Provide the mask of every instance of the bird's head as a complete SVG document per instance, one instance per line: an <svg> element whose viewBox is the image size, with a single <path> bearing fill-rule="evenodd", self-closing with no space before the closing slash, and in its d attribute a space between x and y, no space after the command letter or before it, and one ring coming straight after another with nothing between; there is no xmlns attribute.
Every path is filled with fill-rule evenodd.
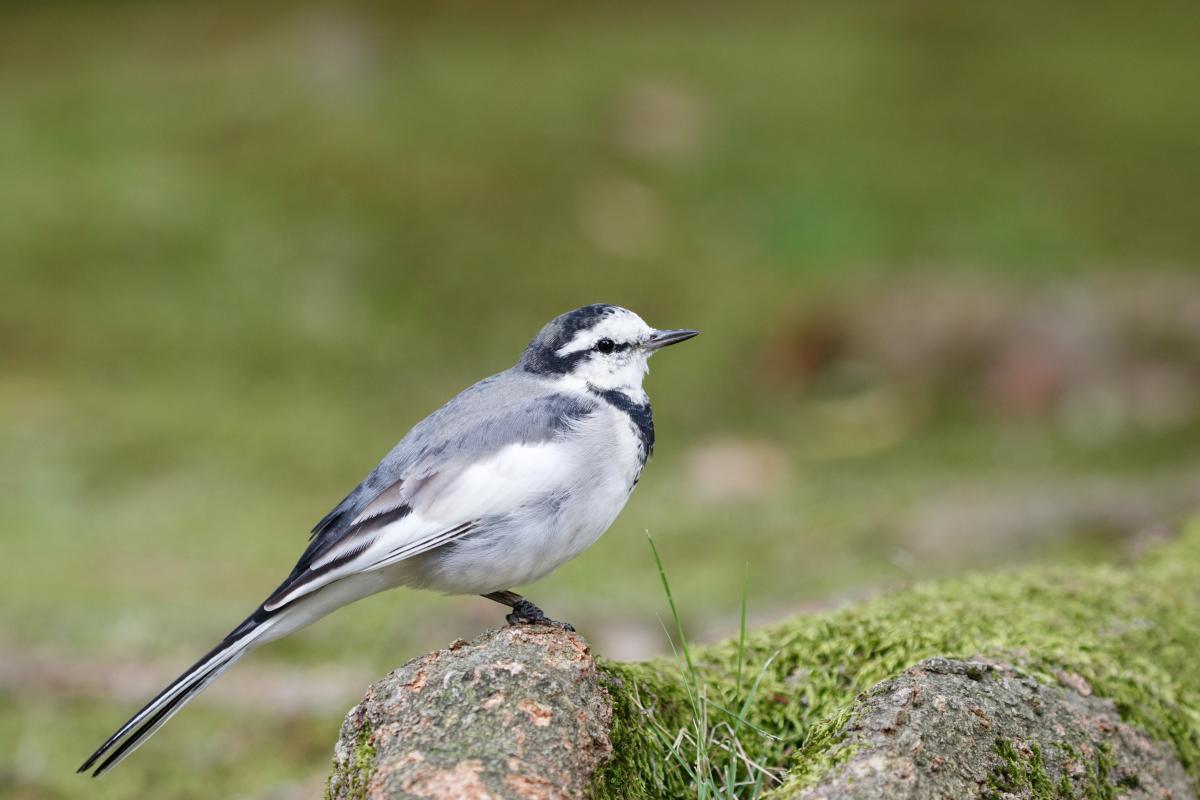
<svg viewBox="0 0 1200 800"><path fill-rule="evenodd" d="M663 347L693 338L699 331L686 329L660 330L651 327L635 313L622 307L605 304L593 304L565 313L548 322L527 347L518 363L518 368L537 375L577 382L580 388L590 388L600 391L621 391L637 401L645 398L641 386L648 367L648 357Z"/></svg>

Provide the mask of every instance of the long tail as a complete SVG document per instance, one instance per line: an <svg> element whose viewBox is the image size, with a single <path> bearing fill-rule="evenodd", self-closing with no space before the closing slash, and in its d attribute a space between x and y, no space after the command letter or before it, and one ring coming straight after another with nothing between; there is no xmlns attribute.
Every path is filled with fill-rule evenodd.
<svg viewBox="0 0 1200 800"><path fill-rule="evenodd" d="M112 768L139 747L161 726L233 664L250 650L260 637L278 621L279 617L266 612L260 607L217 646L181 675L125 723L82 764L78 772L88 771L101 757L107 756L94 770L93 777L97 777Z"/></svg>

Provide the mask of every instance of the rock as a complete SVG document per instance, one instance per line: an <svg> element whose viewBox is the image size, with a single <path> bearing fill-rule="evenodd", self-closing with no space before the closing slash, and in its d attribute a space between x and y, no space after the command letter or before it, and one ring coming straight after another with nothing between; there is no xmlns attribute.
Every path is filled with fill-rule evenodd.
<svg viewBox="0 0 1200 800"><path fill-rule="evenodd" d="M1046 685L1003 663L931 658L876 686L861 699L843 729L843 738L824 755L830 767L815 785L785 796L803 800L941 800L945 798L1130 798L1195 798L1194 788L1173 749L1123 722L1113 702L1091 696L1091 688L1083 678L1066 672L1058 677L1062 686Z"/></svg>
<svg viewBox="0 0 1200 800"><path fill-rule="evenodd" d="M488 632L470 643L459 641L447 648L414 660L370 686L362 702L347 714L336 748L327 795L334 800L412 798L431 800L480 800L491 799L552 800L585 797L594 772L610 757L611 706L586 642L578 635L547 627L517 626Z"/></svg>

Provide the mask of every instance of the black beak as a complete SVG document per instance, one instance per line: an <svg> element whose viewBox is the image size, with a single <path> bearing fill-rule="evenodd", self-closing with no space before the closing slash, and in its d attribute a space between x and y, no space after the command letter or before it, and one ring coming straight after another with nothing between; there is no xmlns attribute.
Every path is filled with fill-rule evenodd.
<svg viewBox="0 0 1200 800"><path fill-rule="evenodd" d="M697 336L700 332L696 330L686 329L676 329L672 330L656 330L641 346L652 353L664 347L682 342Z"/></svg>

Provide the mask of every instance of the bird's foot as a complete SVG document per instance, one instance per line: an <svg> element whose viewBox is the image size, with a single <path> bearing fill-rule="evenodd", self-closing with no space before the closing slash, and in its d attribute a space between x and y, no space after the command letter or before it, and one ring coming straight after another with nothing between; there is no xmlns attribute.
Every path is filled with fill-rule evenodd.
<svg viewBox="0 0 1200 800"><path fill-rule="evenodd" d="M574 632L574 628L571 624L554 620L547 617L541 609L526 599L521 599L512 606L512 613L506 615L507 622L511 625L527 624L540 625L546 625L567 631Z"/></svg>

